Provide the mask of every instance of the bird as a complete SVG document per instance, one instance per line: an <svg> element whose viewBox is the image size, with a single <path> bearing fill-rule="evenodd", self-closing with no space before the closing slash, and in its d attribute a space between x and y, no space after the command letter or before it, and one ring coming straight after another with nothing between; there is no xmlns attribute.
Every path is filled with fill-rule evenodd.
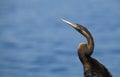
<svg viewBox="0 0 120 77"><path fill-rule="evenodd" d="M85 27L79 24L74 24L66 20L62 19L61 18L62 21L72 27L80 33L86 38L87 42L88 43L80 43L78 46L78 56L80 60L83 65L84 73L84 77L112 77L111 73L109 71L104 65L94 58L92 57L91 56L94 50L94 40L89 30Z"/></svg>

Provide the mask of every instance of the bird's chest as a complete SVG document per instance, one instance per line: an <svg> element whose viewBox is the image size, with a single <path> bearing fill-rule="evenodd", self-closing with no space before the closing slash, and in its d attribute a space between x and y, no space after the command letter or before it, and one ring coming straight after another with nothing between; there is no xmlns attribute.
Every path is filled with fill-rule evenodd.
<svg viewBox="0 0 120 77"><path fill-rule="evenodd" d="M104 77L100 75L101 74L96 71L93 71L95 70L91 68L89 64L85 64L84 67L84 76L87 77Z"/></svg>

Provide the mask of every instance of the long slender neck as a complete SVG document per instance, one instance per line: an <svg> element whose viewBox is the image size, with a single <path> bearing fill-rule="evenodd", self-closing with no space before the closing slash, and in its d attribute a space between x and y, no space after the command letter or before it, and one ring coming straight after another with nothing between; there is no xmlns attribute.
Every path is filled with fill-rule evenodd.
<svg viewBox="0 0 120 77"><path fill-rule="evenodd" d="M91 55L94 49L94 40L92 36L88 30L87 34L86 32L81 33L86 37L88 43L87 44L89 51L89 55Z"/></svg>
<svg viewBox="0 0 120 77"><path fill-rule="evenodd" d="M88 63L88 60L91 56L92 52L93 54L94 46L94 42L92 37L90 33L86 32L88 33L84 32L83 33L81 32L83 36L85 36L87 40L87 43L83 43L79 45L78 50L78 54L79 58L83 64L84 65L87 61Z"/></svg>

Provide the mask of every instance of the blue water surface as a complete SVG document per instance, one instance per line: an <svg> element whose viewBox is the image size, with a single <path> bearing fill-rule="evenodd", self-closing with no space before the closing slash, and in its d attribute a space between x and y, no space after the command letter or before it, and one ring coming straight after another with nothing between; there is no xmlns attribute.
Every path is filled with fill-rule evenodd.
<svg viewBox="0 0 120 77"><path fill-rule="evenodd" d="M114 77L120 77L120 67L119 69L120 61L120 1L118 0L50 0L1 0L0 3L0 77L84 77L83 72L83 67L81 63L78 58L77 51L77 47L80 42L86 42L86 40L83 36L73 29L65 24L59 19L63 18L74 23L78 23L86 26L91 32L94 38L95 42L95 47L94 52L92 56L98 60L102 63L109 69L113 76Z"/></svg>

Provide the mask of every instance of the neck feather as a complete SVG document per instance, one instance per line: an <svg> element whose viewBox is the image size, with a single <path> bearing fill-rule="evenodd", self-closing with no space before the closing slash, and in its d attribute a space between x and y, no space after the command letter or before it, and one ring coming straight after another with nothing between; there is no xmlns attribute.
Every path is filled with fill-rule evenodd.
<svg viewBox="0 0 120 77"><path fill-rule="evenodd" d="M89 50L89 55L91 55L94 49L94 40L92 36L89 31L85 32L84 30L82 33L86 38L87 40L87 46Z"/></svg>

